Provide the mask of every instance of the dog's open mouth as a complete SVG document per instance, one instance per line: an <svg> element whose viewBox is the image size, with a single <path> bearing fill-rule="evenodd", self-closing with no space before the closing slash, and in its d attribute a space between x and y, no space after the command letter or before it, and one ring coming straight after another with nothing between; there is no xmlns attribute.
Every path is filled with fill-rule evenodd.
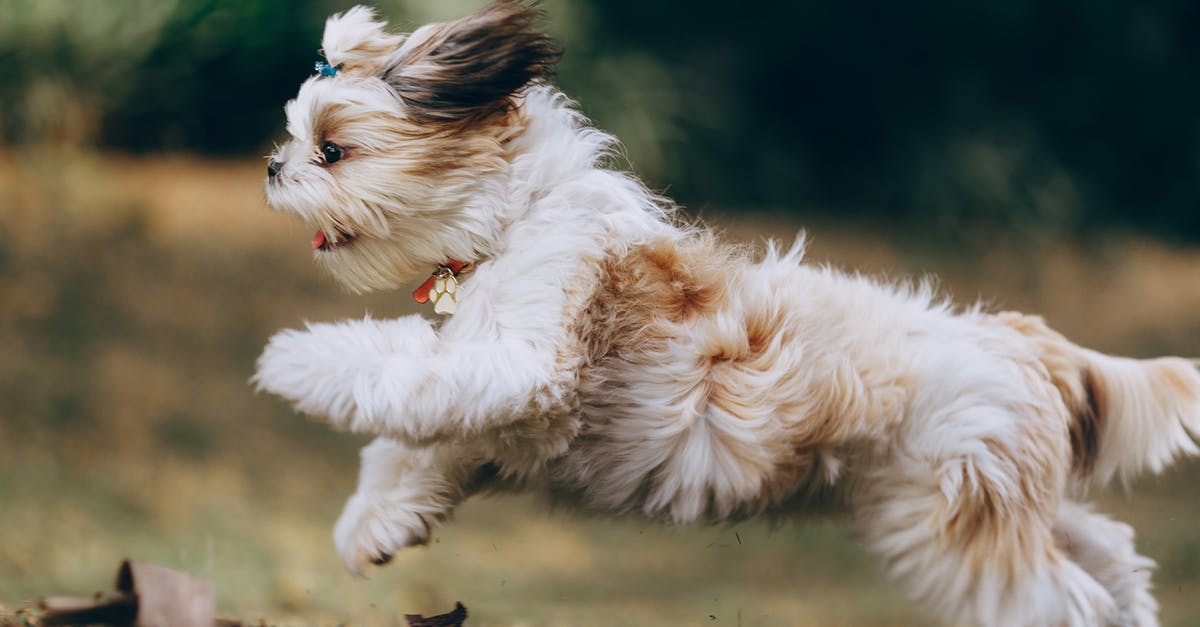
<svg viewBox="0 0 1200 627"><path fill-rule="evenodd" d="M337 240L334 241L327 237L324 231L317 231L313 237L311 244L314 250L329 251L343 246L353 241L354 236L339 229L337 231Z"/></svg>

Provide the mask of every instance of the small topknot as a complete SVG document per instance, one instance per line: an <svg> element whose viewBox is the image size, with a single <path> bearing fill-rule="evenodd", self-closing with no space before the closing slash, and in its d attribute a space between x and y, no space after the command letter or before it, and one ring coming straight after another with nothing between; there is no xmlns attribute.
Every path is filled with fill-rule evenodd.
<svg viewBox="0 0 1200 627"><path fill-rule="evenodd" d="M387 23L376 19L374 8L358 5L343 13L334 15L327 19L322 41L323 53L329 64L340 71L352 74L371 75L377 74L388 57L403 41L403 36L386 32Z"/></svg>

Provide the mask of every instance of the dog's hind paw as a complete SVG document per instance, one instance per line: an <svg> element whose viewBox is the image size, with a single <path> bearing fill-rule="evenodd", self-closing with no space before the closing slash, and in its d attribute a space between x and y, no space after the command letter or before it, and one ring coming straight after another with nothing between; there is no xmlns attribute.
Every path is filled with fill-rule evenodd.
<svg viewBox="0 0 1200 627"><path fill-rule="evenodd" d="M390 562L394 554L403 548L427 544L431 536L431 525L438 517L432 512L422 512L414 510L411 503L384 493L358 492L349 499L334 529L335 546L347 570L356 577L363 577L365 569L371 565L381 566Z"/></svg>

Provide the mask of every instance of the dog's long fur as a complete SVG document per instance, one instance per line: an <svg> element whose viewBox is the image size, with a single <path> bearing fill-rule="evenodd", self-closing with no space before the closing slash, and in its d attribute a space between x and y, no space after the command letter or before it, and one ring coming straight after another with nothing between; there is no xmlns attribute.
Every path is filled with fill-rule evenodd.
<svg viewBox="0 0 1200 627"><path fill-rule="evenodd" d="M1158 606L1148 592L1151 561L1134 552L1132 530L1064 497L1074 487L1161 469L1182 454L1195 454L1200 422L1200 375L1192 363L1175 357L1141 362L1080 349L1031 315L953 309L924 286L897 286L802 263L803 242L759 255L720 242L704 228L680 224L670 204L629 175L604 165L614 140L591 126L546 79L559 53L535 27L536 9L503 1L462 20L395 36L365 7L329 18L323 52L338 74L308 79L287 109L290 140L275 153L266 192L271 206L302 218L325 234L316 261L352 290L391 289L415 283L449 258L473 262L454 316L434 324L419 317L355 320L279 332L261 356L255 383L340 429L379 435L364 451L360 484L334 529L337 548L352 573L430 538L431 530L470 494L493 484L547 491L595 512L634 513L682 525L793 511L817 494L833 494L849 511L857 533L902 587L946 622L997 625L1154 625ZM327 141L340 149L335 162L321 156Z"/></svg>

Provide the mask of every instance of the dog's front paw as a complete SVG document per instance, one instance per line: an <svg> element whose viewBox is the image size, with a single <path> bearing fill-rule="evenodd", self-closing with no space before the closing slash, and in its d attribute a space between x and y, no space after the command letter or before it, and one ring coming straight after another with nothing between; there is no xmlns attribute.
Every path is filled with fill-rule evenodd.
<svg viewBox="0 0 1200 627"><path fill-rule="evenodd" d="M386 429L384 422L402 414L410 391L419 385L426 373L423 363L432 354L437 337L428 322L415 317L387 321L367 319L328 324L311 324L304 330L285 330L273 335L258 361L257 372L251 381L259 388L290 400L298 410L324 419L336 428L358 432L378 433Z"/></svg>
<svg viewBox="0 0 1200 627"><path fill-rule="evenodd" d="M289 329L279 332L272 337L258 360L256 373L252 380L258 389L270 392L288 400L300 411L326 419L336 425L347 422L353 412L352 385L344 379L352 364L342 363L345 359L338 352L325 345L319 332L310 327L307 331Z"/></svg>
<svg viewBox="0 0 1200 627"><path fill-rule="evenodd" d="M437 515L408 507L403 499L390 497L386 494L367 492L358 492L349 499L334 529L335 546L347 570L356 577L364 577L364 570L370 565L383 565L390 561L394 554L403 548L428 544L431 534L431 525L437 522Z"/></svg>

